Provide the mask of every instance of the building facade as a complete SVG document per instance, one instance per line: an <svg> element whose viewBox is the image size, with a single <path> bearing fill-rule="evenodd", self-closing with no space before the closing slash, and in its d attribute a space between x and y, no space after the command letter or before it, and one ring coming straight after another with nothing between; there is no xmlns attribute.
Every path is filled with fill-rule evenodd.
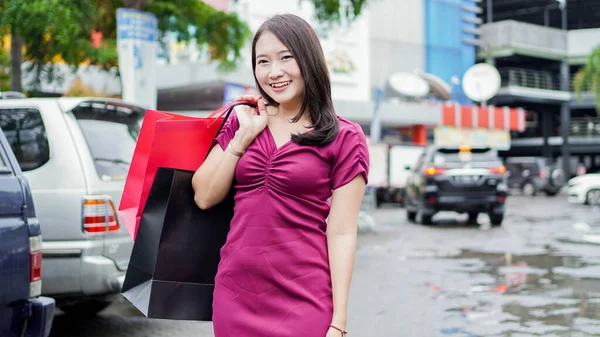
<svg viewBox="0 0 600 337"><path fill-rule="evenodd" d="M543 0L528 2L519 2L504 0L494 0L481 2L482 17L486 22L481 26L480 45L478 52L478 59L493 62L499 70L502 78L502 85L499 93L494 99L494 104L525 108L526 114L526 127L522 132L512 132L512 145L506 156L542 156L559 160L565 169L573 174L578 163L583 163L589 171L596 171L600 166L600 123L595 110L594 97L591 92L584 93L581 100L573 93L572 80L576 73L584 64L591 51L600 45L600 1L592 0L567 1ZM563 162L562 156L571 158Z"/></svg>

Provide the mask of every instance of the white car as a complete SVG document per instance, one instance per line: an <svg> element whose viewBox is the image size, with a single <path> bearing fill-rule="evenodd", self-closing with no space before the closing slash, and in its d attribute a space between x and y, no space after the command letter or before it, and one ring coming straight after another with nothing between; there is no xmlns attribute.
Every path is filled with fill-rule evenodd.
<svg viewBox="0 0 600 337"><path fill-rule="evenodd" d="M42 294L55 299L57 307L67 314L80 316L92 316L109 305L120 291L133 245L132 241L117 211L145 109L117 100L96 98L62 97L56 98L0 99L0 124L31 187L36 211L44 236L42 250L44 271L43 275Z"/></svg>
<svg viewBox="0 0 600 337"><path fill-rule="evenodd" d="M572 178L568 183L568 198L569 202L591 205L600 205L600 174L586 174Z"/></svg>

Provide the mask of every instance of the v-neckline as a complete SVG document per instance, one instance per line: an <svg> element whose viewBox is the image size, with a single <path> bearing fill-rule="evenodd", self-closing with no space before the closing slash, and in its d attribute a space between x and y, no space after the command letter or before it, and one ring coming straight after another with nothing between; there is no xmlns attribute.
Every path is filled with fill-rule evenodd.
<svg viewBox="0 0 600 337"><path fill-rule="evenodd" d="M292 143L291 137L289 140L282 144L278 147L275 138L270 129L268 125L266 127L266 131L267 131L269 135L268 135L271 142L275 148L275 150L276 152L280 150L284 147L291 143Z"/></svg>

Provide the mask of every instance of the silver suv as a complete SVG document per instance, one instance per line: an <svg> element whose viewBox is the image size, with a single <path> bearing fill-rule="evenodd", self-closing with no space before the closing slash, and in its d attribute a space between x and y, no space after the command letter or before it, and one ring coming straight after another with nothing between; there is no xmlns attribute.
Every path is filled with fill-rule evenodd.
<svg viewBox="0 0 600 337"><path fill-rule="evenodd" d="M118 206L145 109L121 101L92 98L43 98L39 99L14 99L0 100L0 124L31 186L35 205L44 235L44 240L42 248L44 269L42 294L55 298L58 307L68 314L84 316L94 315L109 305L112 295L120 291L133 244L116 210Z"/></svg>

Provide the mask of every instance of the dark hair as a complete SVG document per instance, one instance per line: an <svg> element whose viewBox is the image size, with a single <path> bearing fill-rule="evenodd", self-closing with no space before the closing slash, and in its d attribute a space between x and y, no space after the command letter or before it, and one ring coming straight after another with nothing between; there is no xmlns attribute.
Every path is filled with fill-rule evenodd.
<svg viewBox="0 0 600 337"><path fill-rule="evenodd" d="M256 44L263 32L268 31L274 34L289 50L297 61L304 83L302 105L299 113L293 118L292 122L297 122L308 109L310 115L313 131L297 135L292 135L292 142L303 145L325 145L333 141L339 130L339 126L332 99L331 86L328 70L324 55L319 39L314 30L306 21L296 15L288 14L281 14L272 17L263 23L256 33L252 43L252 67L254 73L256 68ZM270 104L277 105L275 101L265 93L255 76L256 83L263 97L267 99Z"/></svg>

